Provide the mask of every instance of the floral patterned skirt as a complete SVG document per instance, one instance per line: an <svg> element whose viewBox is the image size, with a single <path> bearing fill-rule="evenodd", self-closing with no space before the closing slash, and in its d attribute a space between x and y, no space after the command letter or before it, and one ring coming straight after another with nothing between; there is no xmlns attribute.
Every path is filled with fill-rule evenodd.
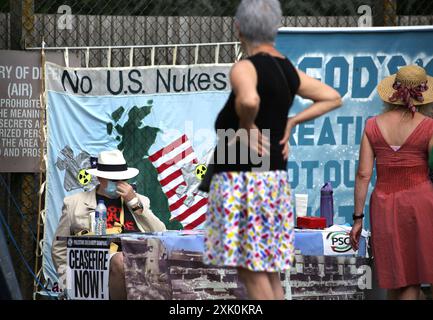
<svg viewBox="0 0 433 320"><path fill-rule="evenodd" d="M240 267L255 271L277 272L289 269L294 259L294 222L288 173L284 171L268 171L264 172L226 172L215 174L212 179L210 189L206 225L204 263L212 265Z"/></svg>

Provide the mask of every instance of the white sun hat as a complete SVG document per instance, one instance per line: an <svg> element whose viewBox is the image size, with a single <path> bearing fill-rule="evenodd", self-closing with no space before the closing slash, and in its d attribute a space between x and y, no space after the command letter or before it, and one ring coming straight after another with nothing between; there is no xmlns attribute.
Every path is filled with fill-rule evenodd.
<svg viewBox="0 0 433 320"><path fill-rule="evenodd" d="M103 151L99 154L96 168L85 170L90 174L99 177L111 180L127 180L134 177L138 175L139 170L135 168L128 168L126 162L122 153L120 150L112 150L110 151Z"/></svg>

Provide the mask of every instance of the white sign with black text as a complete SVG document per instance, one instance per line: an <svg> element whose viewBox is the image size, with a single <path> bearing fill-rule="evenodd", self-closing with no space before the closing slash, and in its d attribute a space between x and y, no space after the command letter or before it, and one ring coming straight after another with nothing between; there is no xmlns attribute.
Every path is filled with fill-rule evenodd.
<svg viewBox="0 0 433 320"><path fill-rule="evenodd" d="M324 255L352 255L356 254L352 247L350 243L350 239L348 231L333 231L331 232L323 232L322 235L323 239Z"/></svg>
<svg viewBox="0 0 433 320"><path fill-rule="evenodd" d="M323 243L323 247L324 255L328 256L343 255L356 255L358 251L354 251L351 245L350 240L350 235L351 227L344 225L333 225L322 232ZM369 236L369 234L366 230L362 230L361 235L366 241Z"/></svg>
<svg viewBox="0 0 433 320"><path fill-rule="evenodd" d="M100 239L90 239L68 238L67 245L67 281L68 295L70 299L83 300L109 300L108 280L109 276L109 245L108 241Z"/></svg>

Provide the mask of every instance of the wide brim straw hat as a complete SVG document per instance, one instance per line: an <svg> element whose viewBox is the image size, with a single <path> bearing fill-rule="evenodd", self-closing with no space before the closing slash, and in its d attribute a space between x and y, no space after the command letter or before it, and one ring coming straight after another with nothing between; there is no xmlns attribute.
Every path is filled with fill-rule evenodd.
<svg viewBox="0 0 433 320"><path fill-rule="evenodd" d="M111 180L127 180L136 176L139 174L139 170L135 168L128 168L126 162L122 153L120 150L112 150L110 151L103 151L99 154L96 168L85 170L90 174L99 177Z"/></svg>
<svg viewBox="0 0 433 320"><path fill-rule="evenodd" d="M396 90L393 87L394 83L399 82L403 85L409 87L416 87L423 83L426 83L428 88L426 91L422 92L423 101L419 101L415 99L411 99L414 105L421 105L428 104L433 102L433 77L427 75L425 69L417 65L408 65L400 68L397 73L392 75L385 78L378 84L377 89L379 95L382 100L386 102L398 105L406 105L402 100L390 101L391 96L393 95Z"/></svg>

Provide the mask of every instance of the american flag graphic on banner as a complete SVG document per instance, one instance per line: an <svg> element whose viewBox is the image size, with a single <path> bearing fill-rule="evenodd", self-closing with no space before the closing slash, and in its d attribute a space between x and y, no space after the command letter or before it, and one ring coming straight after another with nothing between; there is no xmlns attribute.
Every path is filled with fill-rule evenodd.
<svg viewBox="0 0 433 320"><path fill-rule="evenodd" d="M158 173L158 179L164 192L168 199L169 208L171 213L171 218L180 222L186 230L190 230L203 227L205 220L205 215L207 208L207 197L203 197L200 193L195 191L196 188L191 188L193 181L197 187L199 180L195 176L194 170L185 170L185 168L190 168L194 169L198 164L198 160L194 152L191 144L186 135L182 136L160 150L149 156L149 159L155 167Z"/></svg>

